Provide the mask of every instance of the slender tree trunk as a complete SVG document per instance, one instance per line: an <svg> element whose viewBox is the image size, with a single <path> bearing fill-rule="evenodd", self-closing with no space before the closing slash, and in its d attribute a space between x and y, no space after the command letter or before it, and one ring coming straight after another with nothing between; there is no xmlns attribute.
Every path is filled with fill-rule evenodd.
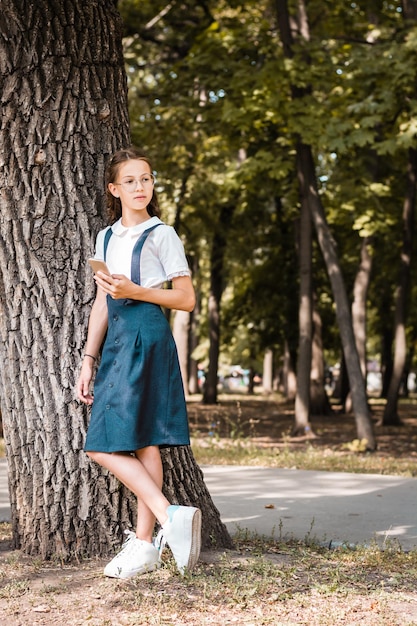
<svg viewBox="0 0 417 626"><path fill-rule="evenodd" d="M331 409L328 397L325 388L325 382L324 363L322 337L322 321L317 309L314 305L313 310L313 328L311 372L310 383L310 409L311 415L318 415L322 416L331 414Z"/></svg>
<svg viewBox="0 0 417 626"><path fill-rule="evenodd" d="M0 218L0 391L8 465L14 547L47 558L106 554L121 535L120 526L131 526L136 516L135 499L113 478L88 459L83 450L88 417L86 409L76 402L74 389L85 341L86 327L95 288L86 259L92 254L96 232L104 225L103 194L105 164L115 149L130 143L126 83L122 45L122 25L113 0L76 0L24 2L17 0L3 0L0 24L0 101L1 105L0 162L1 213ZM217 514L189 450L175 450L186 465L176 470L198 481L186 487L173 476L166 475L172 500L189 499L203 508L205 540L230 543L218 518L211 531L208 525Z"/></svg>
<svg viewBox="0 0 417 626"><path fill-rule="evenodd" d="M334 241L331 235L317 191L313 160L310 147L302 145L298 149L303 153L304 170L306 178L305 183L310 191L310 206L320 246L326 265L331 284L336 306L336 314L349 380L356 423L357 434L359 439L367 441L368 450L374 450L376 446L372 423L368 407L365 383L355 342L348 299Z"/></svg>
<svg viewBox="0 0 417 626"><path fill-rule="evenodd" d="M301 207L299 249L300 285L299 304L299 343L297 365L297 388L295 400L295 406L294 423L292 431L292 436L311 434L310 414L310 382L312 351L312 313L313 309L312 296L312 233L311 216L308 204L308 198L303 195L303 190L300 186L301 196Z"/></svg>
<svg viewBox="0 0 417 626"><path fill-rule="evenodd" d="M189 343L190 313L185 311L175 311L173 322L173 335L176 343L178 354L181 374L185 393L189 395L188 380L188 364L189 350L188 352Z"/></svg>
<svg viewBox="0 0 417 626"><path fill-rule="evenodd" d="M301 190L301 196L307 199L320 246L326 265L336 305L336 314L348 371L354 409L358 438L366 440L368 449L373 450L377 448L366 396L365 383L361 372L358 354L356 349L348 300L334 240L331 235L317 189L317 183L311 146L305 144L298 138L297 145L297 157L300 169L299 182ZM293 40L287 0L276 0L277 19L285 56L289 58L293 58ZM297 7L298 11L298 28L301 38L306 42L309 38L308 22L304 1L299 0ZM303 97L309 92L309 87L292 86L292 97L295 102Z"/></svg>
<svg viewBox="0 0 417 626"><path fill-rule="evenodd" d="M227 239L227 235L233 214L234 208L230 206L225 206L221 208L219 222L212 243L210 285L208 303L209 345L209 363L204 390L203 401L206 404L215 404L217 400L218 365L220 346L220 321L221 299L224 287L223 273L224 265L224 258Z"/></svg>
<svg viewBox="0 0 417 626"><path fill-rule="evenodd" d="M307 198L320 247L325 261L336 305L336 314L348 371L354 409L358 438L366 441L368 450L374 450L376 446L371 419L368 408L365 385L361 372L359 359L355 344L348 300L334 241L331 235L325 216L323 207L317 191L317 183L311 146L304 144L298 137L297 146L297 158L300 164L300 172L299 181L303 196ZM293 39L287 0L276 0L278 25L283 45L284 55L288 58L293 58ZM297 7L298 26L303 40L309 40L309 33L306 9L303 0L299 0ZM309 91L310 87L302 88L292 85L292 97L294 101L301 100Z"/></svg>
<svg viewBox="0 0 417 626"><path fill-rule="evenodd" d="M293 362L293 357L291 353L289 345L287 340L285 340L284 345L284 358L283 363L282 378L283 392L285 397L289 400L295 400L296 394L297 385L296 376L294 369Z"/></svg>
<svg viewBox="0 0 417 626"><path fill-rule="evenodd" d="M195 308L191 317L191 324L189 340L189 381L188 386L190 394L196 394L200 392L198 384L198 363L192 356L194 351L198 344L198 321L200 314L200 309L201 305L199 292L200 292L198 284L195 286L197 295ZM190 264L192 268L193 281L195 281L198 274L198 263L197 259L194 255L190 260Z"/></svg>
<svg viewBox="0 0 417 626"><path fill-rule="evenodd" d="M363 238L361 245L361 259L359 269L356 275L353 291L352 316L352 320L356 344L363 376L366 380L367 367L366 346L366 341L367 333L366 322L367 296L371 273L372 263L372 257L369 252L370 238Z"/></svg>
<svg viewBox="0 0 417 626"><path fill-rule="evenodd" d="M409 290L414 227L416 198L417 164L417 153L416 149L410 149L407 173L407 188L403 208L403 243L400 262L400 270L399 283L396 291L395 300L394 343L395 348L392 374L382 421L383 425L400 424L398 413L398 397L407 355L406 334L406 312Z"/></svg>
<svg viewBox="0 0 417 626"><path fill-rule="evenodd" d="M274 357L273 352L270 348L265 351L263 362L262 384L264 393L272 393L273 387L273 363Z"/></svg>
<svg viewBox="0 0 417 626"><path fill-rule="evenodd" d="M353 292L352 315L352 321L355 338L356 347L358 352L362 374L366 385L367 369L366 344L366 337L367 333L366 324L366 311L367 295L370 279L372 264L372 258L369 252L369 238L362 239L360 255L361 258L359 268L355 278ZM352 408L352 404L351 397L348 395L345 401L345 408L346 412L350 412Z"/></svg>

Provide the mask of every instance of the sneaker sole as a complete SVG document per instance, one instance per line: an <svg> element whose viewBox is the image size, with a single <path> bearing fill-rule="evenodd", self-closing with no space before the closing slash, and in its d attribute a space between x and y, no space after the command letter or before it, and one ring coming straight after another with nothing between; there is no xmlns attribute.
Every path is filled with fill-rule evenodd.
<svg viewBox="0 0 417 626"><path fill-rule="evenodd" d="M190 572L194 568L197 563L200 554L201 546L201 535L202 517L200 509L196 509L193 516L192 521L192 538L190 552L188 560L187 568Z"/></svg>

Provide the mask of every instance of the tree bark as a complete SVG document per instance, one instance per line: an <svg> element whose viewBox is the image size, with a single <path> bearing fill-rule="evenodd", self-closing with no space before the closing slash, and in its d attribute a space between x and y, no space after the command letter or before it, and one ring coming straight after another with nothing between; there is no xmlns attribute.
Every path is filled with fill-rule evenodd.
<svg viewBox="0 0 417 626"><path fill-rule="evenodd" d="M312 354L312 313L313 309L312 296L312 235L311 214L309 209L308 200L304 193L304 189L300 186L301 200L300 232L299 239L299 272L300 276L299 299L299 342L297 364L297 388L295 402L294 424L292 430L292 436L311 434L310 413L310 381ZM297 170L301 176L299 169L301 164L297 162Z"/></svg>
<svg viewBox="0 0 417 626"><path fill-rule="evenodd" d="M190 313L185 311L175 311L173 318L173 335L176 343L178 354L181 373L185 394L189 395L188 378L189 344Z"/></svg>
<svg viewBox="0 0 417 626"><path fill-rule="evenodd" d="M263 364L262 383L263 391L268 394L273 392L273 367L274 355L272 349L266 349L264 355Z"/></svg>
<svg viewBox="0 0 417 626"><path fill-rule="evenodd" d="M220 520L220 516L205 485L203 473L196 463L189 445L161 450L165 478L163 490L168 500L174 503L193 505L197 503L202 512L203 523L202 528L202 544L206 549L215 548L230 548L234 545L225 526Z"/></svg>
<svg viewBox="0 0 417 626"><path fill-rule="evenodd" d="M324 363L322 337L322 321L317 309L314 305L313 310L313 327L312 350L310 386L310 411L311 415L330 415L332 411L325 388L325 382Z"/></svg>
<svg viewBox="0 0 417 626"><path fill-rule="evenodd" d="M295 400L296 394L297 385L296 376L294 369L293 362L293 356L291 352L289 344L286 339L284 342L284 352L282 374L282 383L284 396L289 400Z"/></svg>
<svg viewBox="0 0 417 626"><path fill-rule="evenodd" d="M352 317L352 322L356 346L358 353L362 373L366 386L367 374L366 337L367 336L366 321L367 295L370 279L372 264L372 258L369 252L370 238L364 238L361 243L360 260L360 264L355 279L353 290ZM348 393L344 402L346 412L349 413L352 409L352 399Z"/></svg>
<svg viewBox="0 0 417 626"><path fill-rule="evenodd" d="M409 290L414 228L414 217L416 201L417 161L417 153L416 149L410 149L407 173L407 185L403 208L403 242L400 263L400 270L399 281L395 296L394 345L394 353L393 368L382 421L383 425L401 424L398 414L398 396L407 356L406 333L406 323L407 313L406 308Z"/></svg>
<svg viewBox="0 0 417 626"><path fill-rule="evenodd" d="M317 190L313 159L310 147L303 144L298 147L301 152L304 165L305 183L310 192L310 207L320 246L326 265L336 306L336 313L350 385L358 438L367 442L367 449L374 450L376 446L372 423L367 400L365 382L362 373L353 330L349 304L342 274L336 251L336 247L325 218L324 211Z"/></svg>
<svg viewBox="0 0 417 626"><path fill-rule="evenodd" d="M227 235L233 214L234 208L230 206L223 206L220 211L219 221L213 238L211 256L210 285L208 303L209 347L209 364L205 382L203 400L204 404L215 404L217 400L218 365L220 348L220 320L221 302L224 286L224 279L223 275L224 265L224 258L227 239Z"/></svg>
<svg viewBox="0 0 417 626"><path fill-rule="evenodd" d="M366 440L368 450L374 450L376 446L371 419L368 408L365 385L361 372L358 354L356 349L348 300L334 240L331 235L325 216L324 211L317 189L317 183L311 146L304 144L301 139L297 137L297 158L300 164L299 184L303 190L302 195L307 199L320 246L326 265L336 305L336 314L347 366L355 414L356 425L358 438ZM293 41L287 0L276 0L277 16L284 51L284 55L288 58L292 58ZM308 24L303 0L300 0L298 9L299 21L299 29L304 40L308 40ZM304 96L309 90L308 86L302 88L292 85L292 98L296 101Z"/></svg>
<svg viewBox="0 0 417 626"><path fill-rule="evenodd" d="M369 252L370 237L362 239L360 256L361 256L360 264L355 279L353 291L352 318L355 340L363 376L366 380L367 367L366 348L366 339L367 335L366 322L366 306L368 289L370 281L372 262L372 257Z"/></svg>
<svg viewBox="0 0 417 626"><path fill-rule="evenodd" d="M115 150L130 143L126 80L122 47L122 25L113 0L26 1L4 0L0 22L0 100L2 109L0 135L0 180L1 198L0 231L0 390L8 466L14 547L45 558L108 554L121 526L130 526L136 515L134 498L117 481L88 460L83 450L88 411L76 401L74 388L85 340L86 327L95 288L86 259L92 254L96 232L104 225L103 196L104 170L109 157ZM184 451L185 473L195 475L195 505L203 498L204 536L213 534L208 525L217 514L209 511L209 497L191 456ZM218 518L213 531L214 540L229 542ZM182 484L168 474L178 502L183 494Z"/></svg>

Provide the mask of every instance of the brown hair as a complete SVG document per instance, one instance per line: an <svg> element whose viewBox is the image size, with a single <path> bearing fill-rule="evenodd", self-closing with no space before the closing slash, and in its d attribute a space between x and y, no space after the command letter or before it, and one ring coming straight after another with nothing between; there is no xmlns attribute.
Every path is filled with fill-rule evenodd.
<svg viewBox="0 0 417 626"><path fill-rule="evenodd" d="M152 166L150 160L138 150L132 146L118 151L114 154L107 167L105 179L107 204L108 214L111 225L120 218L122 214L121 203L120 199L113 196L108 189L108 183L114 183L118 175L120 166L128 160L143 160L148 164L152 173ZM155 190L153 190L153 195L151 201L147 207L147 211L150 217L156 216L160 218L161 214L157 197Z"/></svg>

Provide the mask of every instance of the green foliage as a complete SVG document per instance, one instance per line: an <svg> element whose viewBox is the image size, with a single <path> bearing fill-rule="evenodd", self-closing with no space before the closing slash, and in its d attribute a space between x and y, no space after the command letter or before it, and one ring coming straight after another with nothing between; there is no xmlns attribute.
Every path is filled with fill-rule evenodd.
<svg viewBox="0 0 417 626"><path fill-rule="evenodd" d="M282 347L284 337L296 342L298 308L296 237L299 202L294 150L298 138L312 146L316 156L319 191L338 247L348 288L352 287L358 264L362 237L371 238L373 269L369 303L370 330L377 334L391 323L391 305L381 308L381 302L391 303L401 238L401 220L407 152L416 140L417 25L404 21L400 1L375 5L314 0L308 3L309 38L295 37L292 59L284 58L274 3L249 1L244 3L222 1L175 3L122 0L119 4L126 27L125 47L133 141L154 156L158 169L158 187L168 218L186 239L188 252L199 261L195 278L205 301L209 262L208 253L222 207L233 206L233 217L226 253L224 279L223 351L241 345L242 332L247 339L249 353L257 356L267 346ZM316 291L321 314L330 323L325 325L324 336L327 350L338 345L329 286L320 255L315 248L314 266ZM295 87L300 97L291 97ZM204 330L204 308L201 321Z"/></svg>

